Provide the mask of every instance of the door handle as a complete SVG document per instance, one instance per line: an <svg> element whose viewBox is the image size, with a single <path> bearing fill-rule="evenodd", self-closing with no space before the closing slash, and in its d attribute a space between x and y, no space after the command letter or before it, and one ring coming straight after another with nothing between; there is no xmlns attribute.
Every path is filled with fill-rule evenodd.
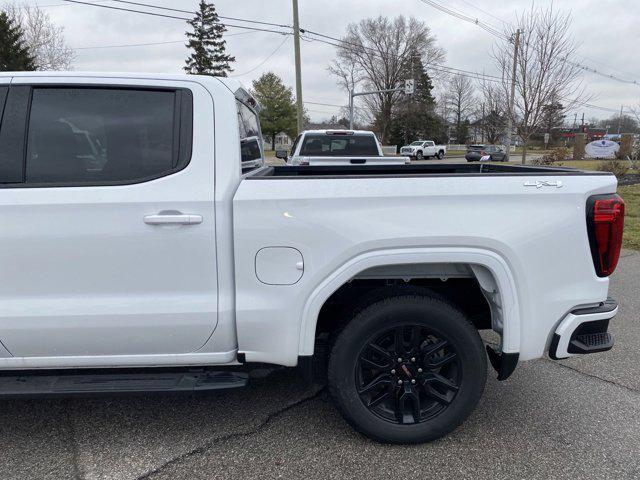
<svg viewBox="0 0 640 480"><path fill-rule="evenodd" d="M203 219L202 215L190 214L157 214L153 215L148 215L144 216L144 223L151 225L193 225L202 223Z"/></svg>

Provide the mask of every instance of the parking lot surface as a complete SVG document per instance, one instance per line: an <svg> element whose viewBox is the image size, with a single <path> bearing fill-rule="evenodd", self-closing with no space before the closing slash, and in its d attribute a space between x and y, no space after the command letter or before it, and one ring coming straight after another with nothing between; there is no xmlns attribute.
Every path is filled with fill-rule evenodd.
<svg viewBox="0 0 640 480"><path fill-rule="evenodd" d="M484 396L474 414L457 431L434 443L415 446L384 446L372 442L352 431L337 413L323 389L304 385L291 370L259 371L248 389L195 396L181 395L29 400L0 400L0 479L252 479L256 478L319 479L414 477L493 479L531 478L640 479L640 252L624 251L617 271L612 278L611 293L621 303L620 312L611 327L617 340L613 351L555 363L547 359L522 363L507 382L498 382L491 371Z"/></svg>

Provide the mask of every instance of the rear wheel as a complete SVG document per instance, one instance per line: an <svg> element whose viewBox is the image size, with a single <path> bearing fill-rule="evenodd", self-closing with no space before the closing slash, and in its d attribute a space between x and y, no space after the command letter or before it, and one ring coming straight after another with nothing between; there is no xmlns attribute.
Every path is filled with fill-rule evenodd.
<svg viewBox="0 0 640 480"><path fill-rule="evenodd" d="M444 158L444 153L443 151L439 151L437 155L437 158L440 160Z"/></svg>
<svg viewBox="0 0 640 480"><path fill-rule="evenodd" d="M423 153L422 151L418 151L416 154L416 159L418 160L422 160L424 158Z"/></svg>
<svg viewBox="0 0 640 480"><path fill-rule="evenodd" d="M359 431L375 440L388 443L416 443L434 440L450 432L466 419L475 407L483 391L486 377L486 357L483 344L476 330L460 311L448 302L434 295L402 295L376 302L359 312L340 334L335 343L330 356L328 373L329 389L337 406L347 421Z"/></svg>

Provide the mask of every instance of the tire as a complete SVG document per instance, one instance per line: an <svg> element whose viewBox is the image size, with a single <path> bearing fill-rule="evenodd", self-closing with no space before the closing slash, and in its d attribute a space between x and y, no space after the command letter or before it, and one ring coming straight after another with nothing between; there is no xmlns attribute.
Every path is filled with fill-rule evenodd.
<svg viewBox="0 0 640 480"><path fill-rule="evenodd" d="M437 159L441 160L443 159L445 155L444 156L444 152L440 151L437 154Z"/></svg>
<svg viewBox="0 0 640 480"><path fill-rule="evenodd" d="M424 158L423 155L422 151L418 151L416 154L416 159L418 160L422 160Z"/></svg>
<svg viewBox="0 0 640 480"><path fill-rule="evenodd" d="M376 441L385 443L410 444L432 441L445 435L460 425L473 411L483 392L486 379L487 363L483 343L476 329L460 310L436 294L416 295L399 294L370 304L358 312L337 337L331 352L328 367L328 384L331 395L338 409L349 424L361 433Z"/></svg>

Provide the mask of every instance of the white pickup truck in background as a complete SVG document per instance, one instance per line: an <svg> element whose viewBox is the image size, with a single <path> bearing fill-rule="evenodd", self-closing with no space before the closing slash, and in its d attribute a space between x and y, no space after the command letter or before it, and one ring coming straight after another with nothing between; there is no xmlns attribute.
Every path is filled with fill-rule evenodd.
<svg viewBox="0 0 640 480"><path fill-rule="evenodd" d="M393 156L385 156L378 140L374 133L370 131L350 130L309 130L301 133L294 141L290 153L284 150L276 151L276 157L285 160L288 165L296 166L300 165L317 166L364 165L396 165L409 164L411 160L407 157Z"/></svg>
<svg viewBox="0 0 640 480"><path fill-rule="evenodd" d="M345 419L363 434L382 442L413 443L437 439L460 425L476 407L485 386L488 356L500 380L506 380L520 362L548 355L555 359L607 350L614 345L607 325L617 312L617 303L608 297L609 278L620 255L624 209L613 174L564 168L472 163L399 165L267 166L262 152L262 137L254 100L234 80L195 75L0 72L0 272L0 395L19 396L148 391L200 391L245 386L253 364L294 366L327 382L332 398ZM497 344L484 346L480 330L494 330ZM326 138L350 140L359 136L355 133Z"/></svg>
<svg viewBox="0 0 640 480"><path fill-rule="evenodd" d="M446 145L436 145L434 141L428 140L419 140L413 142L409 145L401 147L400 155L405 155L417 160L420 160L433 157L440 159L445 157L447 149Z"/></svg>

